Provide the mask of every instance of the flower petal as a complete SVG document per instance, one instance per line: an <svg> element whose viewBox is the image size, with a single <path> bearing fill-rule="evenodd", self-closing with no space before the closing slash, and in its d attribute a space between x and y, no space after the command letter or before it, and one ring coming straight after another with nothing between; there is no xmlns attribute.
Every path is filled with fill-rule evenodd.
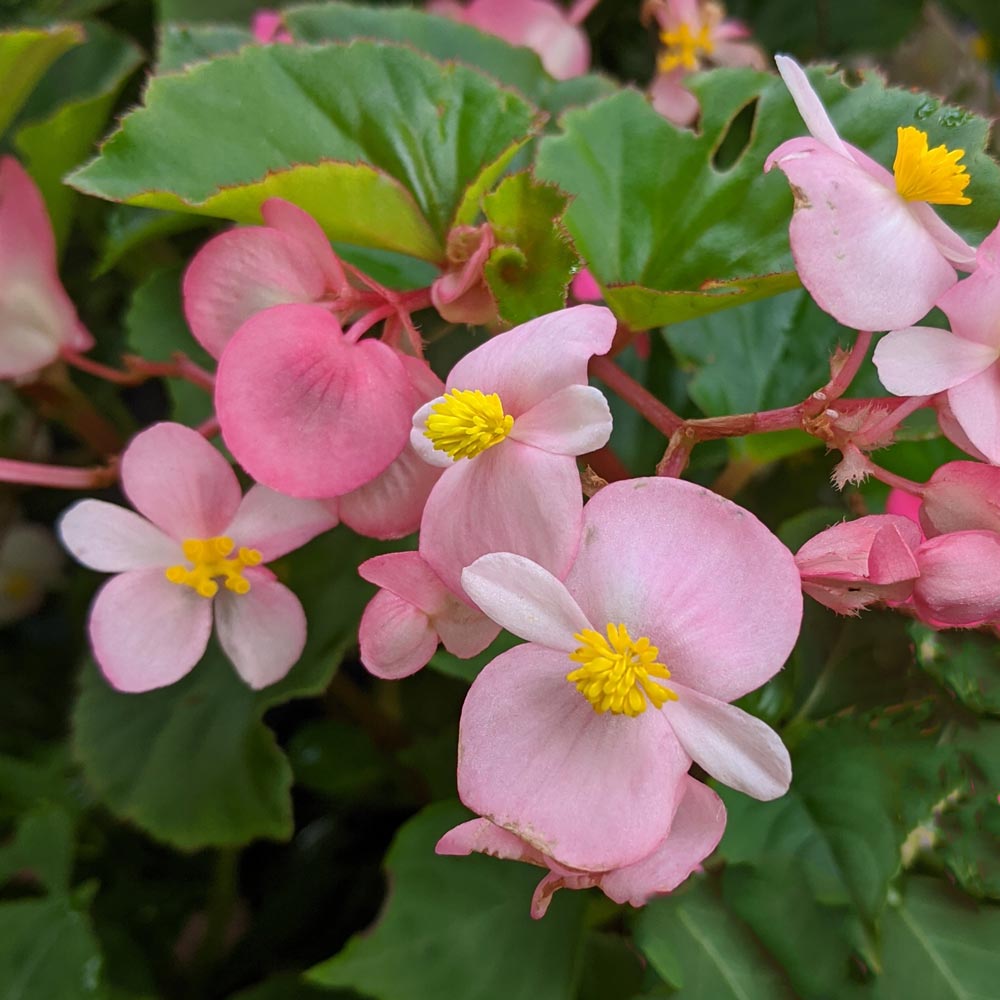
<svg viewBox="0 0 1000 1000"><path fill-rule="evenodd" d="M78 561L92 569L104 572L115 572L154 567L163 568L185 560L179 545L147 520L131 510L103 501L87 499L78 502L62 514L58 527L59 535L65 547Z"/></svg>
<svg viewBox="0 0 1000 1000"><path fill-rule="evenodd" d="M426 665L437 648L438 636L427 614L411 603L386 590L380 590L368 604L362 616L359 631L361 661L369 672L378 677L393 680L412 675Z"/></svg>
<svg viewBox="0 0 1000 1000"><path fill-rule="evenodd" d="M920 509L920 521L929 537L954 532L970 530L988 530L1000 533L1000 468L974 462L956 461L945 464L936 470L924 488L923 503Z"/></svg>
<svg viewBox="0 0 1000 1000"><path fill-rule="evenodd" d="M123 490L137 510L172 538L181 541L187 538L208 538L220 535L235 515L241 499L241 491L235 474L225 458L197 432L179 424L166 422L153 425L133 438L122 456L121 475Z"/></svg>
<svg viewBox="0 0 1000 1000"><path fill-rule="evenodd" d="M921 617L942 626L973 627L988 621L1000 620L1000 535L986 531L963 531L943 535L925 542L916 553L921 573L914 586L914 603Z"/></svg>
<svg viewBox="0 0 1000 1000"><path fill-rule="evenodd" d="M683 127L691 125L698 116L700 109L698 101L694 94L685 87L682 82L685 73L681 70L657 74L650 85L649 96L653 109L669 121Z"/></svg>
<svg viewBox="0 0 1000 1000"><path fill-rule="evenodd" d="M549 572L529 559L510 553L492 553L481 557L463 571L461 579L466 593L492 620L519 637L544 647L569 653L575 651L580 645L573 634L593 627L563 584Z"/></svg>
<svg viewBox="0 0 1000 1000"><path fill-rule="evenodd" d="M365 580L396 595L429 615L442 611L451 595L439 578L418 552L405 551L388 553L368 559L358 567L359 575Z"/></svg>
<svg viewBox="0 0 1000 1000"><path fill-rule="evenodd" d="M261 215L267 225L283 233L308 249L315 263L325 275L328 291L343 291L349 284L342 265L323 229L310 214L291 202L278 198L271 198L261 205Z"/></svg>
<svg viewBox="0 0 1000 1000"><path fill-rule="evenodd" d="M671 683L679 697L665 706L664 713L682 747L710 775L728 786L765 802L779 797L787 791L791 781L791 763L787 750L776 732L759 719L734 706L687 688Z"/></svg>
<svg viewBox="0 0 1000 1000"><path fill-rule="evenodd" d="M141 569L120 574L110 579L98 592L90 611L89 634L95 658L109 683L119 691L143 692L172 684L188 673L200 660L206 648L212 625L212 602L199 596L193 589L168 582L162 569Z"/></svg>
<svg viewBox="0 0 1000 1000"><path fill-rule="evenodd" d="M232 521L223 532L233 539L237 547L246 546L260 551L264 563L269 562L304 545L313 538L337 525L337 519L328 506L317 500L304 500L287 496L257 483L245 495Z"/></svg>
<svg viewBox="0 0 1000 1000"><path fill-rule="evenodd" d="M578 456L598 449L607 444L612 428L612 417L606 398L598 389L584 385L571 385L542 401L518 417L510 433L510 438L555 454Z"/></svg>
<svg viewBox="0 0 1000 1000"><path fill-rule="evenodd" d="M661 712L648 711L635 718L598 713L565 677L573 665L565 654L527 644L502 653L481 672L470 688L462 713L459 737L458 791L465 806L516 834L563 866L604 871L643 859L661 842L673 816L679 794L679 781L690 765Z"/></svg>
<svg viewBox="0 0 1000 1000"><path fill-rule="evenodd" d="M1000 465L1000 363L996 363L967 381L948 390L947 396L951 412L972 445L994 465Z"/></svg>
<svg viewBox="0 0 1000 1000"><path fill-rule="evenodd" d="M850 154L835 128L818 96L812 87L803 69L791 58L781 55L775 55L775 64L810 134L833 152L850 159Z"/></svg>
<svg viewBox="0 0 1000 1000"><path fill-rule="evenodd" d="M269 571L249 569L244 573L252 588L245 594L236 594L221 588L215 600L216 627L220 644L241 677L251 688L260 689L281 680L299 659L305 644L307 627L305 614L297 597L286 587L272 578Z"/></svg>
<svg viewBox="0 0 1000 1000"><path fill-rule="evenodd" d="M882 384L895 395L908 396L930 395L956 386L984 371L997 360L997 350L986 345L962 338L944 330L917 326L888 333L877 344L873 357Z"/></svg>
<svg viewBox="0 0 1000 1000"><path fill-rule="evenodd" d="M948 318L950 326L955 335L967 341L989 346L996 352L1000 350L1000 271L991 266L982 266L973 274L951 287L939 300L938 306Z"/></svg>

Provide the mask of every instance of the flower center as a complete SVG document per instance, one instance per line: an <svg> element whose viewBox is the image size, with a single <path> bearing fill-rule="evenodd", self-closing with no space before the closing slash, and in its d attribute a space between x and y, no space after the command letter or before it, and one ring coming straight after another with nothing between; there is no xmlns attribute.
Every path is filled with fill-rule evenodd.
<svg viewBox="0 0 1000 1000"><path fill-rule="evenodd" d="M946 205L966 205L971 203L971 199L962 195L970 180L965 166L957 164L964 154L964 149L948 150L944 144L928 150L928 134L912 126L897 128L897 151L893 167L897 192L906 200Z"/></svg>
<svg viewBox="0 0 1000 1000"><path fill-rule="evenodd" d="M701 64L701 57L711 55L714 50L714 44L710 36L710 31L707 25L700 27L695 33L687 23L683 22L677 29L661 32L660 40L665 49L658 59L659 72L666 73L678 67L691 71L697 70Z"/></svg>
<svg viewBox="0 0 1000 1000"><path fill-rule="evenodd" d="M192 568L181 565L171 566L165 570L165 577L172 583L190 587L205 598L213 598L219 590L216 578L224 579L225 588L237 594L247 594L251 588L243 573L244 568L259 565L263 557L259 551L244 547L239 548L235 558L228 558L235 548L233 540L224 536L205 539L188 539L183 542L182 549Z"/></svg>
<svg viewBox="0 0 1000 1000"><path fill-rule="evenodd" d="M650 678L670 679L670 671L662 664L656 661L660 651L644 636L633 641L624 624L608 623L607 637L589 628L573 635L582 645L568 658L581 666L568 674L566 679L576 685L578 691L591 702L596 712L610 712L634 717L645 711L647 699L659 710L667 700L677 700L678 694Z"/></svg>
<svg viewBox="0 0 1000 1000"><path fill-rule="evenodd" d="M504 413L499 396L495 393L487 395L478 390L461 390L453 389L432 407L431 414L427 417L425 435L432 443L435 450L446 452L452 459L473 458L502 441L508 436L514 424L514 418Z"/></svg>

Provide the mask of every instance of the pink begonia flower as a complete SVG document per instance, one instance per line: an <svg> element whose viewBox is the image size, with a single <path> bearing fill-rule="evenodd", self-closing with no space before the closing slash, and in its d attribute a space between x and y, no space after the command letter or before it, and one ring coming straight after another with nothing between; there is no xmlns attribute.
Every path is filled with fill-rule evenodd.
<svg viewBox="0 0 1000 1000"><path fill-rule="evenodd" d="M934 627L977 627L983 624L1000 621L1000 534L990 531L959 531L938 536L923 543L916 554L920 575L914 585L913 604L919 616Z"/></svg>
<svg viewBox="0 0 1000 1000"><path fill-rule="evenodd" d="M791 762L779 736L760 720L728 703L763 684L780 669L796 641L803 610L799 576L791 553L750 512L692 483L664 477L611 483L585 505L581 546L564 584L532 561L506 552L483 556L463 572L464 591L497 623L528 642L496 657L473 682L461 713L457 791L466 807L522 838L562 866L597 872L621 868L648 858L669 830L692 758L721 782L760 799L774 799L788 790Z"/></svg>
<svg viewBox="0 0 1000 1000"><path fill-rule="evenodd" d="M937 216L930 204L959 204L968 202L961 193L968 179L953 159L963 151L946 152L943 146L928 151L926 134L912 127L898 129L898 148L893 173L841 139L801 67L785 56L776 56L778 68L812 137L790 139L771 153L765 164L765 172L777 166L787 177L795 195L795 209L789 231L791 247L799 277L818 305L844 325L867 332L898 329L918 321L957 280L955 265L969 271L975 267L975 251Z"/></svg>
<svg viewBox="0 0 1000 1000"><path fill-rule="evenodd" d="M984 242L978 252L978 268L973 274L954 285L939 298L936 304L948 318L952 331L920 326L894 330L878 341L873 358L882 384L892 393L903 396L921 396L945 392L950 412L971 444L993 464L1000 464L1000 298L1000 230L999 226Z"/></svg>
<svg viewBox="0 0 1000 1000"><path fill-rule="evenodd" d="M335 520L321 503L294 500L257 484L244 497L229 462L196 432L179 424L159 423L135 436L120 460L122 489L139 513L103 501L84 499L65 511L58 528L64 545L80 562L93 569L117 574L100 589L90 610L89 631L94 656L109 682L120 691L142 692L172 684L188 673L203 656L212 629L213 611L219 643L241 677L253 688L262 688L282 678L299 658L306 638L306 620L299 600L262 565L287 553L334 526Z"/></svg>
<svg viewBox="0 0 1000 1000"><path fill-rule="evenodd" d="M890 514L867 516L834 525L808 540L794 557L802 579L802 590L821 604L841 614L857 614L860 609L880 601L903 602L912 594L913 582L919 574L914 553L922 541L919 527L910 519Z"/></svg>
<svg viewBox="0 0 1000 1000"><path fill-rule="evenodd" d="M293 40L291 35L285 27L282 13L278 11L267 9L260 9L253 14L251 21L251 30L255 40L261 44L274 43L291 43Z"/></svg>
<svg viewBox="0 0 1000 1000"><path fill-rule="evenodd" d="M83 351L93 346L93 339L78 318L75 308L59 279L54 235L44 202L38 188L14 157L5 156L0 159L0 379L23 379L56 360L62 350Z"/></svg>
<svg viewBox="0 0 1000 1000"><path fill-rule="evenodd" d="M432 283L430 295L435 309L447 322L473 325L484 325L496 323L498 319L497 307L485 277L484 266L496 244L492 229L487 223L478 227L458 226L449 233L447 244L447 264L443 274Z"/></svg>
<svg viewBox="0 0 1000 1000"><path fill-rule="evenodd" d="M386 679L398 679L413 674L427 664L440 642L454 655L464 659L477 655L495 639L501 629L464 598L451 592L418 552L395 552L369 559L358 568L362 578L382 588L369 603L361 619L359 634L362 664L374 675Z"/></svg>
<svg viewBox="0 0 1000 1000"><path fill-rule="evenodd" d="M471 25L486 33L499 37L513 45L528 47L538 54L546 71L556 79L566 79L586 73L590 63L590 47L587 35L579 26L598 0L578 0L569 11L552 0L472 0L464 5L454 0L432 0L427 5L427 12Z"/></svg>
<svg viewBox="0 0 1000 1000"><path fill-rule="evenodd" d="M750 40L750 31L742 22L726 19L723 4L700 0L647 0L643 8L643 16L653 16L660 29L659 39L664 47L658 60L658 71L650 87L650 98L654 109L670 121L681 126L690 125L697 117L700 110L697 98L683 85L683 80L692 73L709 66L765 68L765 57L760 48Z"/></svg>
<svg viewBox="0 0 1000 1000"><path fill-rule="evenodd" d="M17 521L0 530L0 628L31 614L40 607L47 591L57 584L61 576L64 558L50 531L41 525Z"/></svg>
<svg viewBox="0 0 1000 1000"><path fill-rule="evenodd" d="M604 446L611 433L611 414L602 392L586 384L589 358L609 351L617 324L609 309L584 304L543 316L495 337L460 360L446 378L446 393L417 410L412 419L411 444L426 462L446 469L429 496L421 523L420 552L448 589L461 594L461 570L486 552L508 551L527 556L560 577L568 568L577 548L582 510L582 493L576 457Z"/></svg>
<svg viewBox="0 0 1000 1000"><path fill-rule="evenodd" d="M378 340L348 340L336 318L319 304L293 304L273 307L257 313L241 325L224 350L218 368L215 393L216 410L227 447L252 477L275 490L295 497L324 498L346 494L372 481L400 456L407 442L413 401L413 386L398 352Z"/></svg>
<svg viewBox="0 0 1000 1000"><path fill-rule="evenodd" d="M919 525L920 521L920 510L923 502L921 497L916 496L899 488L893 487L889 492L885 506L885 513L905 517Z"/></svg>
<svg viewBox="0 0 1000 1000"><path fill-rule="evenodd" d="M466 855L477 852L499 858L523 861L549 870L536 888L531 901L531 917L537 920L544 916L555 892L561 888L576 889L599 888L614 902L640 907L655 896L670 892L687 879L718 844L725 829L726 813L721 799L710 788L687 775L681 778L681 796L668 833L651 854L636 863L608 871L583 871L561 865L518 836L484 819L471 820L449 831L437 842L436 853L440 855Z"/></svg>
<svg viewBox="0 0 1000 1000"><path fill-rule="evenodd" d="M962 531L992 531L1000 534L1000 468L972 462L955 461L938 468L925 486L922 506L920 510L920 521L927 537Z"/></svg>
<svg viewBox="0 0 1000 1000"><path fill-rule="evenodd" d="M238 328L251 316L271 306L294 303L322 303L335 312L346 300L349 307L351 287L342 265L322 229L310 215L290 202L272 197L260 207L265 226L238 227L213 237L196 253L184 275L182 292L186 319L196 339L217 360Z"/></svg>

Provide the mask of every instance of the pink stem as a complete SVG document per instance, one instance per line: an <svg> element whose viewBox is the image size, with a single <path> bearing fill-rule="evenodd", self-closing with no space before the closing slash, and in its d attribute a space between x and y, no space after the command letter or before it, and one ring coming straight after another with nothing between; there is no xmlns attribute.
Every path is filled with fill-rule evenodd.
<svg viewBox="0 0 1000 1000"><path fill-rule="evenodd" d="M67 363L80 370L112 383L122 385L135 385L139 381L134 373L119 370L95 361L65 347L60 355Z"/></svg>
<svg viewBox="0 0 1000 1000"><path fill-rule="evenodd" d="M884 435L895 429L908 416L927 405L932 397L928 396L916 396L906 399L898 406L872 427L867 429L866 436L868 440L877 441Z"/></svg>
<svg viewBox="0 0 1000 1000"><path fill-rule="evenodd" d="M117 478L117 468L115 463L107 465L83 468L58 466L0 458L0 482L74 490L86 490L107 487Z"/></svg>
<svg viewBox="0 0 1000 1000"><path fill-rule="evenodd" d="M369 311L362 316L346 330L344 335L346 340L351 343L356 343L367 332L379 322L396 313L396 307L390 303Z"/></svg>
<svg viewBox="0 0 1000 1000"><path fill-rule="evenodd" d="M626 373L607 357L597 356L590 359L589 372L603 381L617 395L631 406L651 424L668 437L684 425L685 421Z"/></svg>
<svg viewBox="0 0 1000 1000"><path fill-rule="evenodd" d="M195 429L198 433L207 439L211 439L220 433L220 426L217 417L213 415L198 425Z"/></svg>
<svg viewBox="0 0 1000 1000"><path fill-rule="evenodd" d="M866 468L867 472L884 484L900 489L915 496L922 497L925 485L895 474L871 461L871 459L866 457Z"/></svg>
<svg viewBox="0 0 1000 1000"><path fill-rule="evenodd" d="M872 341L873 333L866 331L859 331L857 338L846 359L824 388L813 394L813 398L823 403L824 407L834 400L838 399L847 390L863 364Z"/></svg>

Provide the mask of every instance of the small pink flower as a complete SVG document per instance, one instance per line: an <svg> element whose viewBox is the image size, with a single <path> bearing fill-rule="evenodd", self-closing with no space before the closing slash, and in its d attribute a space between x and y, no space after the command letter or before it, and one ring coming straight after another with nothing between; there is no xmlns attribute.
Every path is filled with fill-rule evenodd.
<svg viewBox="0 0 1000 1000"><path fill-rule="evenodd" d="M918 615L929 624L939 628L960 627L977 627L987 623L1000 622L1000 535L992 531L958 531L931 538L920 546L916 554L920 575L914 585L913 604Z"/></svg>
<svg viewBox="0 0 1000 1000"><path fill-rule="evenodd" d="M465 226L457 227L449 233L447 247L447 264L443 274L431 285L431 299L435 309L447 322L480 325L496 323L498 318L497 307L485 277L484 267L496 243L492 229L487 223L477 227Z"/></svg>
<svg viewBox="0 0 1000 1000"><path fill-rule="evenodd" d="M920 511L920 520L927 537L962 531L992 531L1000 535L1000 468L973 462L958 461L945 464L936 470L925 486L923 504Z"/></svg>
<svg viewBox="0 0 1000 1000"><path fill-rule="evenodd" d="M969 271L975 267L975 251L937 216L930 204L962 204L962 171L943 147L927 151L926 135L913 128L898 130L899 145L893 174L839 136L801 67L788 57L777 56L777 66L811 135L786 141L769 155L764 171L777 167L785 173L797 200L790 228L791 249L800 278L818 305L848 327L871 331L899 329L919 320L956 281L955 265ZM939 169L943 160L951 166Z"/></svg>
<svg viewBox="0 0 1000 1000"><path fill-rule="evenodd" d="M172 684L188 673L203 656L212 629L213 611L219 642L241 677L255 689L281 680L300 656L306 637L306 620L299 600L262 565L298 547L334 525L334 519L320 503L297 501L257 485L242 498L238 480L226 460L195 431L177 424L160 423L138 434L121 456L121 486L139 513L100 500L81 500L63 514L58 528L64 545L84 566L117 574L99 590L90 612L89 631L94 656L111 685L122 691L141 692Z"/></svg>
<svg viewBox="0 0 1000 1000"><path fill-rule="evenodd" d="M635 864L653 853L669 829L692 758L721 782L764 800L785 793L791 778L790 759L779 737L763 722L728 703L761 685L780 669L795 643L803 610L798 574L792 555L752 514L696 485L675 479L649 478L606 485L585 507L580 550L563 584L536 563L508 552L485 555L462 573L465 591L492 619L527 642L498 656L480 673L468 693L460 722L458 788L462 801L476 813L509 830L564 867L605 872Z"/></svg>
<svg viewBox="0 0 1000 1000"><path fill-rule="evenodd" d="M291 43L293 38L285 27L282 14L278 11L267 9L259 9L253 15L251 21L251 30L256 41L263 44L274 43Z"/></svg>
<svg viewBox="0 0 1000 1000"><path fill-rule="evenodd" d="M860 609L880 601L902 602L908 600L919 572L914 554L921 541L921 531L911 519L890 514L868 516L834 525L810 539L799 550L794 558L802 579L802 590L820 603L841 614L856 614Z"/></svg>
<svg viewBox="0 0 1000 1000"><path fill-rule="evenodd" d="M78 318L75 308L59 280L54 236L42 196L30 177L12 156L0 157L0 379L23 379L56 360L62 350L83 351L93 346L93 339Z"/></svg>
<svg viewBox="0 0 1000 1000"><path fill-rule="evenodd" d="M725 828L726 814L722 800L709 788L687 775L681 779L681 796L668 833L650 855L630 865L606 871L585 871L561 865L521 838L486 819L471 820L447 832L436 845L438 855L466 855L477 852L500 858L523 861L548 870L531 897L531 917L537 920L544 916L555 892L561 888L578 889L598 887L613 901L639 907L655 896L670 892L688 878L719 843Z"/></svg>

